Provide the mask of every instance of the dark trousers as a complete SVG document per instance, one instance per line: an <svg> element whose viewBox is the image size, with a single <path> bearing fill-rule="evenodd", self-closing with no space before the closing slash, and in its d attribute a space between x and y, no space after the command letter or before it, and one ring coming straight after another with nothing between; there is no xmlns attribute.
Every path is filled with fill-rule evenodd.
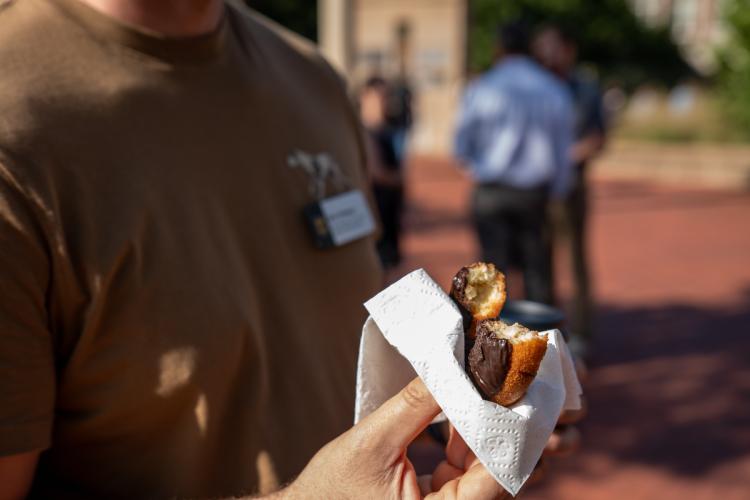
<svg viewBox="0 0 750 500"><path fill-rule="evenodd" d="M473 217L479 240L483 260L492 263L505 272L515 263L523 271L525 290L527 299L552 305L554 299L552 282L551 261L551 250L546 230L546 214L548 202L548 191L546 187L533 189L520 189L498 184L480 184L475 188L472 204Z"/></svg>
<svg viewBox="0 0 750 500"><path fill-rule="evenodd" d="M377 243L377 249L381 262L384 267L392 267L398 265L401 259L400 246L401 224L401 219L403 207L403 188L397 187L373 185L373 193L377 207L382 227L381 236Z"/></svg>

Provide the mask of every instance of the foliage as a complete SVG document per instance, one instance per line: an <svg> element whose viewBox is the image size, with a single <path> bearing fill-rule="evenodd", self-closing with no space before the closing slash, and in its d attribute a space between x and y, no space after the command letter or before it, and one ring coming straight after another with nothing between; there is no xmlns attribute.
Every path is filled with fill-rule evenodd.
<svg viewBox="0 0 750 500"><path fill-rule="evenodd" d="M709 89L696 90L695 101L690 109L680 112L676 112L670 107L667 94L662 93L653 109L646 115L640 116L626 113L618 117L617 125L613 132L614 137L634 140L665 143L695 143L699 142L724 143L744 142L745 138L736 127L731 126L723 115L722 110L716 97Z"/></svg>
<svg viewBox="0 0 750 500"><path fill-rule="evenodd" d="M289 29L313 41L317 41L317 2L309 0L245 0L250 7L270 18Z"/></svg>
<svg viewBox="0 0 750 500"><path fill-rule="evenodd" d="M727 115L736 123L746 136L750 137L750 0L735 0L727 2L725 16L727 26L729 30L729 41L720 53L719 88Z"/></svg>
<svg viewBox="0 0 750 500"><path fill-rule="evenodd" d="M670 86L693 73L669 35L668 28L653 28L643 25L635 16L624 0L470 0L470 70L477 71L487 68L493 60L495 36L498 25L508 21L522 19L535 26L549 22L559 25L578 40L580 59L596 67L605 78L612 79L629 88L646 81L656 82Z"/></svg>

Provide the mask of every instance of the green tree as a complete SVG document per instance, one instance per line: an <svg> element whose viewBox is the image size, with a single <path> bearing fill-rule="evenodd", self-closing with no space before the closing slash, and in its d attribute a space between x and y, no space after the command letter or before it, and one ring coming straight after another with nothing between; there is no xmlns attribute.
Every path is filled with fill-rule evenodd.
<svg viewBox="0 0 750 500"><path fill-rule="evenodd" d="M245 0L250 7L270 18L289 29L313 41L317 41L317 2L312 0Z"/></svg>
<svg viewBox="0 0 750 500"><path fill-rule="evenodd" d="M741 136L750 137L750 0L733 0L726 3L725 19L729 33L729 39L727 44L720 52L719 88L727 115L740 128Z"/></svg>
<svg viewBox="0 0 750 500"><path fill-rule="evenodd" d="M667 27L655 28L644 26L635 16L624 0L470 0L470 21L469 62L470 70L477 71L485 69L491 64L494 53L495 36L498 25L511 20L523 19L533 25L548 23L558 24L577 38L580 58L596 67L605 78L614 78L629 88L645 81L656 81L670 86L693 73L671 38Z"/></svg>

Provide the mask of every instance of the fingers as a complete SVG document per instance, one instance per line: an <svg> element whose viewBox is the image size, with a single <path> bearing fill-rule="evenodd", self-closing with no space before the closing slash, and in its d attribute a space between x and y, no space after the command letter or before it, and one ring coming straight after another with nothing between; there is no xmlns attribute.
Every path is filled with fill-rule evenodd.
<svg viewBox="0 0 750 500"><path fill-rule="evenodd" d="M463 484L461 485L459 498L463 499L482 500L509 500L513 497L492 477L483 465L478 467L473 467L470 472L475 471L471 478L472 482L471 487L467 487ZM460 482L465 483L468 478L465 475Z"/></svg>
<svg viewBox="0 0 750 500"><path fill-rule="evenodd" d="M426 497L426 499L456 499L489 500L502 500L511 498L509 494L503 488L490 474L484 466L477 462L461 477L447 482L436 492Z"/></svg>
<svg viewBox="0 0 750 500"><path fill-rule="evenodd" d="M479 460L471 450L469 450L466 455L465 460L464 469L467 470L476 465L481 465L481 462Z"/></svg>
<svg viewBox="0 0 750 500"><path fill-rule="evenodd" d="M546 473L547 469L547 464L544 458L540 458L539 462L538 462L527 481L524 487L530 485L540 482L544 477Z"/></svg>
<svg viewBox="0 0 750 500"><path fill-rule="evenodd" d="M560 416L558 420L558 424L573 424L579 422L587 413L587 403L584 397L585 396L581 396L581 408L578 410L567 410L563 412Z"/></svg>
<svg viewBox="0 0 750 500"><path fill-rule="evenodd" d="M474 465L479 462L477 458L454 427L450 426L449 441L446 447L446 458L448 463L455 467L465 471Z"/></svg>
<svg viewBox="0 0 750 500"><path fill-rule="evenodd" d="M441 410L429 391L420 378L415 378L413 381L369 416L362 421L362 427L372 438L385 445L399 454L432 420Z"/></svg>
<svg viewBox="0 0 750 500"><path fill-rule="evenodd" d="M576 356L572 359L574 359L574 365L576 372L578 378L581 384L585 384L588 377L588 369L585 362L580 357Z"/></svg>
<svg viewBox="0 0 750 500"><path fill-rule="evenodd" d="M426 496L433 490L431 485L432 481L432 475L422 475L417 477L417 482L422 496Z"/></svg>
<svg viewBox="0 0 750 500"><path fill-rule="evenodd" d="M451 425L448 444L446 448L446 461L440 463L433 473L431 486L433 491L438 492L440 496L435 498L460 498L472 499L477 498L484 499L509 498L505 491L489 473L466 444L458 432Z"/></svg>
<svg viewBox="0 0 750 500"><path fill-rule="evenodd" d="M446 461L442 461L436 468L432 474L430 486L432 488L428 491L438 491L448 482L461 477L466 471L462 468L455 467Z"/></svg>
<svg viewBox="0 0 750 500"><path fill-rule="evenodd" d="M460 435L451 424L449 434L449 439L446 448L446 459L448 463L457 468L465 469L465 462L467 454L470 450Z"/></svg>
<svg viewBox="0 0 750 500"><path fill-rule="evenodd" d="M561 426L550 436L544 450L544 455L551 455L562 456L570 454L578 448L580 443L580 433L575 426Z"/></svg>
<svg viewBox="0 0 750 500"><path fill-rule="evenodd" d="M470 464L468 461L474 458L465 442L455 428L451 425L449 429L449 438L446 447L446 460L440 463L433 473L431 486L433 491L438 491L448 482L458 478L469 468Z"/></svg>

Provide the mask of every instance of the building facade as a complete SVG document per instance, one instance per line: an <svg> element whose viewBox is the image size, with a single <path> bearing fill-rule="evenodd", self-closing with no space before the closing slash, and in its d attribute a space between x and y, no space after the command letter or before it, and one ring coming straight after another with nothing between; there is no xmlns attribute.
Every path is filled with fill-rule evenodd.
<svg viewBox="0 0 750 500"><path fill-rule="evenodd" d="M450 152L457 104L463 87L466 62L467 18L467 0L319 0L321 24L321 45L324 51L350 80L354 90L370 76L380 76L388 80L402 79L409 83L413 96L414 126L410 134L409 147L412 152L443 154Z"/></svg>

